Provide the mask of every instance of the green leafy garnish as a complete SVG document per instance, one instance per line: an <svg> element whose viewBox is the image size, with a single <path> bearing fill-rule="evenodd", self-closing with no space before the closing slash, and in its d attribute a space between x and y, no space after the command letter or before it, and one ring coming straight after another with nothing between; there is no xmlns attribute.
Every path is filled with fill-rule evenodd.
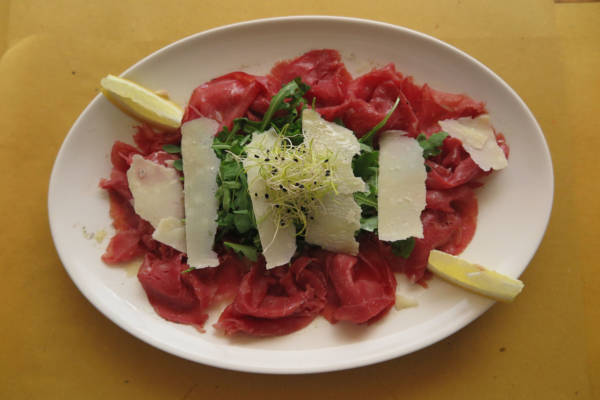
<svg viewBox="0 0 600 400"><path fill-rule="evenodd" d="M412 237L407 239L395 241L391 244L392 248L392 252L396 255L401 257L405 259L409 258L414 248L415 244L415 239L416 238Z"/></svg>
<svg viewBox="0 0 600 400"><path fill-rule="evenodd" d="M166 144L164 145L163 146L163 150L168 153L172 154L176 154L181 153L181 147L173 144Z"/></svg>
<svg viewBox="0 0 600 400"><path fill-rule="evenodd" d="M359 139L359 142L372 146L373 144L373 138L375 134L382 128L383 128L397 107L400 101L399 96L390 110L383 119L368 132Z"/></svg>
<svg viewBox="0 0 600 400"><path fill-rule="evenodd" d="M283 111L287 111L288 116L294 117L294 115L289 115L292 110L296 110L302 103L305 103L303 96L311 88L299 79L301 78L296 78L282 87L277 94L273 97L267 110L259 126L259 131L264 131L268 128L270 123L276 112L283 110Z"/></svg>
<svg viewBox="0 0 600 400"><path fill-rule="evenodd" d="M258 256L257 247L250 245L245 245L224 241L223 244L228 247L241 254L245 257L252 261L257 261Z"/></svg>
<svg viewBox="0 0 600 400"><path fill-rule="evenodd" d="M253 121L246 118L236 118L231 129L224 127L216 136L213 141L212 148L221 162L217 179L218 188L216 195L220 206L218 211L217 218L218 229L216 239L251 260L256 262L257 256L262 250L255 217L248 188L247 176L243 167L242 160L246 157L245 146L251 141L253 133L265 131L272 127L295 144L302 142L302 136L300 112L306 102L303 96L310 88L297 78L282 87L278 93L272 98L267 111L261 121ZM238 243L226 242L228 236L235 236Z"/></svg>
<svg viewBox="0 0 600 400"><path fill-rule="evenodd" d="M183 171L183 163L181 159L176 159L178 160L174 160L173 165L174 168L179 171Z"/></svg>
<svg viewBox="0 0 600 400"><path fill-rule="evenodd" d="M361 224L361 230L364 230L370 232L374 232L377 230L378 226L378 217L379 216L375 215L370 217L365 218L361 218L360 222Z"/></svg>
<svg viewBox="0 0 600 400"><path fill-rule="evenodd" d="M416 138L420 145L423 149L423 157L427 159L428 158L439 155L442 150L442 146L445 139L448 135L447 133L442 131L432 134L428 139L423 133L419 134Z"/></svg>

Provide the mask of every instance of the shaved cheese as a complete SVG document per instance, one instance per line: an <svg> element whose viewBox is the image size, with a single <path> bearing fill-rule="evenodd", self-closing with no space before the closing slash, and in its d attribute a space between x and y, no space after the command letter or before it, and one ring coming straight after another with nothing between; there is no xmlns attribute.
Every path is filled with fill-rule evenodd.
<svg viewBox="0 0 600 400"><path fill-rule="evenodd" d="M418 306L418 301L415 299L409 296L396 292L396 296L395 307L396 310L401 310L407 308L415 307Z"/></svg>
<svg viewBox="0 0 600 400"><path fill-rule="evenodd" d="M335 163L336 183L336 188L338 193L345 194L361 191L366 191L366 186L362 179L354 176L351 163L354 156L360 152L360 145L356 137L352 131L340 125L324 120L316 111L307 108L303 111L302 118L302 129L305 142L312 145L316 153L323 152L328 150L336 153L335 159L330 162Z"/></svg>
<svg viewBox="0 0 600 400"><path fill-rule="evenodd" d="M184 253L186 252L186 244L185 225L181 219L173 217L166 218L162 218L152 235L153 239L168 245L173 248Z"/></svg>
<svg viewBox="0 0 600 400"><path fill-rule="evenodd" d="M354 200L352 193L367 190L364 181L358 177L355 177L352 168L352 158L360 152L360 144L352 131L337 124L325 120L315 111L311 109L304 109L302 117L302 128L305 142L310 144L316 152L323 151L332 151L335 155L334 159L330 161L335 167L335 184L338 194L330 193L321 199L322 206L315 212L314 219L308 220L306 228L306 241L330 251L357 255L359 245L354 236L355 232L360 229L361 209Z"/></svg>
<svg viewBox="0 0 600 400"><path fill-rule="evenodd" d="M474 118L467 117L454 120L447 120L439 121L441 128L451 136L459 139L462 143L464 148L469 154L475 163L485 171L504 169L507 165L507 159L502 149L498 146L488 113Z"/></svg>
<svg viewBox="0 0 600 400"><path fill-rule="evenodd" d="M354 255L358 254L359 245L354 236L356 231L360 229L361 208L357 205L352 194L338 194L330 193L322 199L323 207L317 211L313 221L311 219L307 225L306 234L306 242L317 245L326 250Z"/></svg>
<svg viewBox="0 0 600 400"><path fill-rule="evenodd" d="M133 197L134 210L141 217L149 222L153 227L157 227L161 219L170 217L183 218L184 213L183 202L183 190L181 182L175 169L163 166L146 159L139 155L134 155L129 169L127 172L128 184Z"/></svg>
<svg viewBox="0 0 600 400"><path fill-rule="evenodd" d="M183 163L185 198L185 224L188 264L193 267L218 266L219 262L217 255L212 249L217 228L217 221L218 202L216 197L217 185L216 178L219 170L220 162L212 148L213 137L219 129L219 125L216 121L206 118L200 118L184 123L181 129L182 134L181 147Z"/></svg>
<svg viewBox="0 0 600 400"><path fill-rule="evenodd" d="M272 204L265 198L266 186L264 179L259 174L259 166L252 163L252 159L257 153L259 149L272 148L277 140L275 130L271 130L261 133L255 133L252 140L246 147L248 157L243 163L247 173L249 193L251 194L253 208L257 223L257 227L266 263L266 268L271 268L288 263L296 250L296 238L295 227L292 225L284 227L278 226L274 218L274 214L271 210Z"/></svg>
<svg viewBox="0 0 600 400"><path fill-rule="evenodd" d="M420 216L426 204L426 192L425 181L427 176L421 147L417 141L398 132L384 132L380 138L378 191L378 235L381 240L391 241L402 240L411 237L423 238L423 228Z"/></svg>

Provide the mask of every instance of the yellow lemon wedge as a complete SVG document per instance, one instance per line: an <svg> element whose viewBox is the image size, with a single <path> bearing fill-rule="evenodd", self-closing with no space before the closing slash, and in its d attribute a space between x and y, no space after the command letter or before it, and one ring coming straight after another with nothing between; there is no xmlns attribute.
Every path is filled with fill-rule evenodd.
<svg viewBox="0 0 600 400"><path fill-rule="evenodd" d="M484 296L503 302L511 302L522 290L524 286L523 282L509 277L441 251L435 250L431 250L429 258L428 269L436 275L454 284Z"/></svg>
<svg viewBox="0 0 600 400"><path fill-rule="evenodd" d="M108 75L101 80L102 92L109 100L123 111L133 117L137 119L162 129L169 130L174 130L180 127L183 116L183 111L180 106L166 98L160 93L154 92L136 83L129 80L111 75Z"/></svg>

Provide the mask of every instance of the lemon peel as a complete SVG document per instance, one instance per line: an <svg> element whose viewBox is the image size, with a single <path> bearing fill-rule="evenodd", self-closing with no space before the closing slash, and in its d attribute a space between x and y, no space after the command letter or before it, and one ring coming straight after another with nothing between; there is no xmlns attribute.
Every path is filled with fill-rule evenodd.
<svg viewBox="0 0 600 400"><path fill-rule="evenodd" d="M503 302L511 302L521 292L524 287L523 282L491 270L489 270L482 266L474 264L444 252L436 250L430 251L428 269L436 275L454 284L484 296Z"/></svg>
<svg viewBox="0 0 600 400"><path fill-rule="evenodd" d="M112 75L108 75L101 80L101 89L106 98L123 111L129 115L141 121L146 122L158 128L166 130L175 130L180 127L183 116L183 111L180 106L168 99L164 91L154 92L130 80Z"/></svg>

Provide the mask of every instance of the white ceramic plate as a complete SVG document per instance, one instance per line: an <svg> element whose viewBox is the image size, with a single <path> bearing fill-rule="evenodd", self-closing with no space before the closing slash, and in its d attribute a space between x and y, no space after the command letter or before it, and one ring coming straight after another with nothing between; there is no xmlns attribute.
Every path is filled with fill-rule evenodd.
<svg viewBox="0 0 600 400"><path fill-rule="evenodd" d="M295 57L313 48L333 48L339 50L352 75L365 73L373 67L394 61L399 71L437 89L470 94L474 99L486 101L495 128L504 133L511 148L510 167L493 175L478 194L480 210L476 235L462 256L514 277L522 273L533 256L543 236L550 214L553 196L553 175L550 155L543 134L530 111L514 91L488 68L464 53L432 37L407 29L378 22L338 17L288 17L241 23L196 34L168 46L141 61L125 72L125 76L150 88L167 90L173 99L183 106L196 86L210 79L235 70L265 74L276 61ZM57 250L67 271L79 289L99 310L125 330L154 346L187 359L228 369L270 373L304 373L336 370L366 365L400 356L425 347L459 330L487 310L493 302L433 279L428 290L409 286L410 295L419 301L418 307L397 311L393 309L379 322L370 326L331 325L321 318L303 330L287 336L267 339L229 339L216 334L212 327L218 313L213 313L203 335L191 327L168 322L156 315L137 280L127 269L107 266L100 259L112 232L107 195L98 188L98 180L110 174L109 150L116 139L131 142L132 128L136 123L98 95L79 117L66 138L57 157L50 181L49 198L50 225ZM90 238L94 233L99 240L102 230L109 236L102 241Z"/></svg>

